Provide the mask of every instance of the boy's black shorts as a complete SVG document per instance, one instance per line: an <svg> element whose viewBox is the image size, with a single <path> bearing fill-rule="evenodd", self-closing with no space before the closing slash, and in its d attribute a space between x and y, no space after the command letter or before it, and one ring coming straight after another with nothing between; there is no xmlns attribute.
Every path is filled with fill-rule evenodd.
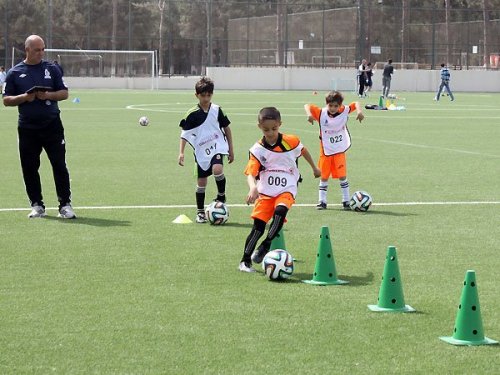
<svg viewBox="0 0 500 375"><path fill-rule="evenodd" d="M212 169L213 165L217 165L218 164L223 165L223 155L221 154L216 154L212 159L210 165L210 166L207 171L203 170L197 163L197 172L198 178L203 178L208 177L212 175Z"/></svg>

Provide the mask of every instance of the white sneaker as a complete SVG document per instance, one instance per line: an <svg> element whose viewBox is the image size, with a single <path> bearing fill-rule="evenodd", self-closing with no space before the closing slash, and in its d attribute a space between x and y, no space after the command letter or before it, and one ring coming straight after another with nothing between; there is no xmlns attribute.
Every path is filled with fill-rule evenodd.
<svg viewBox="0 0 500 375"><path fill-rule="evenodd" d="M241 262L239 265L239 271L243 272L252 273L256 272L257 271L250 266L252 265L248 266L245 262Z"/></svg>
<svg viewBox="0 0 500 375"><path fill-rule="evenodd" d="M196 218L196 223L206 223L208 220L204 212L198 212Z"/></svg>
<svg viewBox="0 0 500 375"><path fill-rule="evenodd" d="M71 205L65 205L59 209L59 213L58 216L59 218L68 219L75 219L76 217Z"/></svg>
<svg viewBox="0 0 500 375"><path fill-rule="evenodd" d="M45 217L46 215L45 209L44 207L39 205L32 206L32 209L28 217L30 218L34 218Z"/></svg>

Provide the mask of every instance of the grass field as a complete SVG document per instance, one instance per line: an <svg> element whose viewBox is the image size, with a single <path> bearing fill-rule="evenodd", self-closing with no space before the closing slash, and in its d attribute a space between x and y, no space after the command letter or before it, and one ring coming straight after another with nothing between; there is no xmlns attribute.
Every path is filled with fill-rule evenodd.
<svg viewBox="0 0 500 375"><path fill-rule="evenodd" d="M405 105L406 111L366 111L364 123L349 122L353 145L348 152L348 175L352 192L363 188L373 195L374 204L367 214L341 211L338 181L330 181L328 211L315 211L318 184L305 160L300 163L304 179L284 230L287 247L297 260L293 279L279 283L267 281L263 275L237 272L244 241L251 228L250 208L243 204L248 189L243 172L249 148L261 135L256 126L256 114L262 106L276 105L282 112L284 132L298 134L317 161L318 151L317 129L305 121L303 103L323 104L323 93L216 91L214 98L231 119L237 159L225 168L231 217L225 226L171 223L180 213L195 219L193 157L183 169L177 165L179 120L196 101L192 91L73 91L61 107L65 127L74 206L79 219L67 222L57 219L55 191L48 159L43 155L41 171L45 202L49 209L47 218L31 220L17 155L16 108L0 108L0 349L0 374L377 374L400 373L435 374L498 374L500 367L500 346L456 347L438 339L452 334L466 270L475 269L485 336L500 341L500 150L500 94L457 94L455 102L433 102L433 93L402 93L397 105ZM405 301L418 311L412 314L369 312L367 304L376 304L388 245L397 246ZM343 286L312 286L299 281L312 279L321 226L329 226L339 278L351 282ZM136 122L141 115L150 117L150 127L140 127ZM206 199L215 197L215 182L210 179ZM376 95L361 102L377 104ZM354 100L353 94L347 94L346 102Z"/></svg>

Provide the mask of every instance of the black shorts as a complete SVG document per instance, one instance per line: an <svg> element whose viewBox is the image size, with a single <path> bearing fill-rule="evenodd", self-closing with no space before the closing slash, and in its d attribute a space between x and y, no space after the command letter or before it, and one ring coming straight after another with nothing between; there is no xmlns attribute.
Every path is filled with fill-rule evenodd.
<svg viewBox="0 0 500 375"><path fill-rule="evenodd" d="M197 172L198 178L203 178L208 177L212 175L212 169L213 165L223 165L223 155L221 154L216 154L212 159L210 163L210 166L207 171L203 170L197 163Z"/></svg>

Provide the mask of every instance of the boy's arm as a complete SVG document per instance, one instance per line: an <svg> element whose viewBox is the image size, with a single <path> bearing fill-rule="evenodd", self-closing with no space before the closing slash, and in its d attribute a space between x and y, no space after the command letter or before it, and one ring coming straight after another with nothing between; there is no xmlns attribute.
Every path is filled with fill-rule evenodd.
<svg viewBox="0 0 500 375"><path fill-rule="evenodd" d="M245 200L247 204L253 204L258 197L257 183L256 178L255 176L249 174L248 176L247 174L247 182L249 187L249 191Z"/></svg>
<svg viewBox="0 0 500 375"><path fill-rule="evenodd" d="M179 152L178 159L178 163L180 166L184 166L184 155L185 147L187 142L185 139L181 138L180 141Z"/></svg>
<svg viewBox="0 0 500 375"><path fill-rule="evenodd" d="M362 108L359 102L354 102L354 107L357 113L356 120L357 120L361 123L364 118L364 115L362 111Z"/></svg>
<svg viewBox="0 0 500 375"><path fill-rule="evenodd" d="M224 132L226 136L228 143L229 148L229 152L228 159L229 163L232 163L234 160L234 153L232 136L232 132L229 126L228 126L224 128Z"/></svg>
<svg viewBox="0 0 500 375"><path fill-rule="evenodd" d="M257 177L259 173L260 165L259 161L255 157L254 155L250 154L248 162L244 172L247 177L247 183L249 187L249 191L245 200L246 204L250 204L255 202L259 195L257 188Z"/></svg>
<svg viewBox="0 0 500 375"><path fill-rule="evenodd" d="M314 161L308 150L304 147L302 151L302 155L311 167L313 171L314 177L317 178L321 176L321 172L314 162Z"/></svg>
<svg viewBox="0 0 500 375"><path fill-rule="evenodd" d="M304 107L307 117L307 121L311 123L312 124L314 124L314 121L318 121L319 123L319 118L320 108L314 105L310 104L305 104Z"/></svg>

